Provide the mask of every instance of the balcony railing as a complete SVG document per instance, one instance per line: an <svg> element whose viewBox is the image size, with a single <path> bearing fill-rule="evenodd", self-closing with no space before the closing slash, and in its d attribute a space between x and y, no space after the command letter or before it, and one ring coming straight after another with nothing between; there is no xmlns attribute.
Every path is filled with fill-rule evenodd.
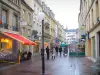
<svg viewBox="0 0 100 75"><path fill-rule="evenodd" d="M19 30L18 26L12 26L12 30L15 31L19 31Z"/></svg>
<svg viewBox="0 0 100 75"><path fill-rule="evenodd" d="M0 28L8 29L8 24L6 23L2 24L1 23Z"/></svg>

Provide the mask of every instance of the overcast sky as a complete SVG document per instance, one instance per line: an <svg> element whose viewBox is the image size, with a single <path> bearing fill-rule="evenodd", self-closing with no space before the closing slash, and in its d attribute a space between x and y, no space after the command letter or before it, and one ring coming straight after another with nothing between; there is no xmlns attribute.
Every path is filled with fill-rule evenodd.
<svg viewBox="0 0 100 75"><path fill-rule="evenodd" d="M54 13L55 15L56 20L58 20L63 26L64 24L65 29L67 25L68 29L74 29L78 28L78 16L79 10L80 0L43 0L41 1L45 1L45 2L51 9Z"/></svg>

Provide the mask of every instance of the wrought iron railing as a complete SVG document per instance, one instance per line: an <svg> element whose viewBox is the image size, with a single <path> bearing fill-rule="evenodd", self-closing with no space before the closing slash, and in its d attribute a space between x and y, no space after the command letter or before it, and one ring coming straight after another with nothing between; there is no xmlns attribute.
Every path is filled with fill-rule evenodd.
<svg viewBox="0 0 100 75"><path fill-rule="evenodd" d="M8 24L6 23L2 24L1 23L0 28L8 29Z"/></svg>
<svg viewBox="0 0 100 75"><path fill-rule="evenodd" d="M12 26L12 30L15 31L19 31L19 30L18 26Z"/></svg>

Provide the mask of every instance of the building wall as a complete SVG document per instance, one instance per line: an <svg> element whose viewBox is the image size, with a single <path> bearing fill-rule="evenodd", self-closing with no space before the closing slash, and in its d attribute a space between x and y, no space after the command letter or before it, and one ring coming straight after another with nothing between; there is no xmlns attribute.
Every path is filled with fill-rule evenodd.
<svg viewBox="0 0 100 75"><path fill-rule="evenodd" d="M36 30L38 32L38 36L42 36L42 32L41 34L42 30L42 23L39 19L39 13L43 11L42 8L42 2L39 0L32 0L34 1L33 6L34 4L34 8L33 19L33 30Z"/></svg>
<svg viewBox="0 0 100 75"><path fill-rule="evenodd" d="M4 32L13 33L14 34L15 33L19 34L20 30L20 15L21 11L20 13L21 0L0 0L0 19L2 20L2 24L0 26L0 33L1 31L0 35L0 51L3 52L4 52L4 53L0 55L3 56L4 56L5 51L6 52L8 53L7 58L3 57L3 60L18 62L17 61L19 53L20 46L19 48L18 44L19 46L19 42L9 37L4 35ZM5 41L3 40L3 42L1 41L2 39L7 39Z"/></svg>
<svg viewBox="0 0 100 75"><path fill-rule="evenodd" d="M90 48L91 46L91 51L88 51L87 47L86 49L86 55L91 57L92 58L96 60L99 56L99 41L96 40L99 40L99 34L98 34L100 30L99 26L100 27L99 25L100 21L100 17L99 19L100 15L99 12L100 14L100 7L99 9L100 5L100 0L87 0L83 1L81 0L80 9L80 14L85 16L82 17L84 18L80 17L79 21L80 19L80 24L82 22L83 26L84 24L86 28L85 29L87 36L86 42L86 46L90 45L89 44L89 40L91 39L92 43L91 41L91 45ZM81 21L83 20L83 22Z"/></svg>
<svg viewBox="0 0 100 75"><path fill-rule="evenodd" d="M57 26L58 24L58 36L59 42L62 42L62 32L61 28L62 28L60 23L58 22Z"/></svg>
<svg viewBox="0 0 100 75"><path fill-rule="evenodd" d="M21 21L20 25L21 31L20 30L21 34L22 35L27 38L31 40L32 40L32 32L33 18L33 10L27 3L27 1L23 1L23 0L21 2L21 14L20 18L21 16ZM31 45L27 46L25 44L22 48L23 52L24 50L28 51L31 51L33 56L33 46L29 46ZM25 46L27 47L24 47Z"/></svg>
<svg viewBox="0 0 100 75"><path fill-rule="evenodd" d="M8 31L9 32L9 31L13 33L16 33L20 31L19 27L20 28L20 0L18 0L19 1L18 5L15 5L16 3L14 3L8 0L2 0L0 1L0 13L2 13L3 10L6 11L7 18L6 19L7 19L6 25L4 26L4 24L0 25L1 26L1 29L0 30L3 32L4 30L5 32ZM14 22L13 21L14 21L14 16L16 15L17 22L16 23L17 23L17 26L15 26L13 25ZM2 20L3 19L4 20L4 16L2 16L2 14L0 14ZM17 27L17 30L14 29L14 27ZM6 3L4 4L4 3ZM5 27L5 26L7 26Z"/></svg>
<svg viewBox="0 0 100 75"><path fill-rule="evenodd" d="M30 39L32 35L32 31L33 19L33 10L26 4L22 1L21 4L21 21L25 23L21 23L20 27L21 25L21 31L22 35Z"/></svg>
<svg viewBox="0 0 100 75"><path fill-rule="evenodd" d="M66 42L66 31L63 26L62 24L62 40L65 44Z"/></svg>

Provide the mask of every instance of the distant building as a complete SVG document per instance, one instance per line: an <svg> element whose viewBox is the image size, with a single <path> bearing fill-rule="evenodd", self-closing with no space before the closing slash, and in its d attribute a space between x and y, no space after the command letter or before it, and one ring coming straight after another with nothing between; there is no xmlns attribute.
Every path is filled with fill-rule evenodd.
<svg viewBox="0 0 100 75"><path fill-rule="evenodd" d="M70 29L66 31L66 40L68 44L71 44L76 42L76 29Z"/></svg>

